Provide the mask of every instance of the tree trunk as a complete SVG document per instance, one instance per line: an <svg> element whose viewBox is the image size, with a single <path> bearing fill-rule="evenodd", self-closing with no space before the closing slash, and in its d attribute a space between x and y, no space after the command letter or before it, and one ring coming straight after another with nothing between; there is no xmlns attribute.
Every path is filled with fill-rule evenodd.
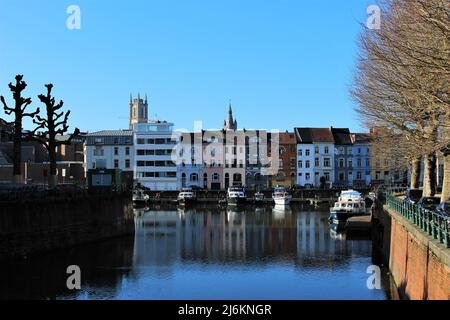
<svg viewBox="0 0 450 320"><path fill-rule="evenodd" d="M411 174L410 189L418 189L420 186L421 163L421 159L420 157L413 159L411 166Z"/></svg>
<svg viewBox="0 0 450 320"><path fill-rule="evenodd" d="M424 168L423 189L423 196L426 197L434 196L436 191L436 156L433 152L433 154L426 155L424 161Z"/></svg>
<svg viewBox="0 0 450 320"><path fill-rule="evenodd" d="M444 174L442 190L441 198L441 202L448 201L450 201L450 152L448 153L444 153L443 161L444 167Z"/></svg>
<svg viewBox="0 0 450 320"><path fill-rule="evenodd" d="M21 157L22 129L20 121L22 120L16 120L15 125L13 140L13 182L16 183L23 183L23 179L21 169Z"/></svg>
<svg viewBox="0 0 450 320"><path fill-rule="evenodd" d="M55 148L50 147L48 151L49 157L50 168L49 185L50 188L54 188L57 184L57 173L56 156L56 152Z"/></svg>

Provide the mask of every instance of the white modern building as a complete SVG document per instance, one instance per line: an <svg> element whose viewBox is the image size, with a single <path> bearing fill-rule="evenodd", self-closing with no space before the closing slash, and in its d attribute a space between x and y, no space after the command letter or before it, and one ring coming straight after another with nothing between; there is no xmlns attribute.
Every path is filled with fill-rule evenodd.
<svg viewBox="0 0 450 320"><path fill-rule="evenodd" d="M178 138L173 134L173 123L165 121L153 120L146 123L136 123L132 125L134 133L135 158L134 177L136 182L152 190L178 190L177 171L177 166L173 159L175 158L171 153L176 152L175 147L178 142Z"/></svg>
<svg viewBox="0 0 450 320"><path fill-rule="evenodd" d="M133 136L133 132L130 130L104 130L87 134L84 147L84 154L85 170L86 172L91 169L120 169L122 172L122 178L125 183L131 182L133 178L134 159Z"/></svg>

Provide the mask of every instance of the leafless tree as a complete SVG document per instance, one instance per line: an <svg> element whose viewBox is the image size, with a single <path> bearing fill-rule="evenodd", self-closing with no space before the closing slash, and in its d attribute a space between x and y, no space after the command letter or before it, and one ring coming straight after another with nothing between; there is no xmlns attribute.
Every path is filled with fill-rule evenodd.
<svg viewBox="0 0 450 320"><path fill-rule="evenodd" d="M450 107L448 96L449 92L450 63L449 4L448 0L383 0L381 4L382 12L382 24L380 30L364 30L360 40L360 55L351 92L358 104L357 111L366 125L386 127L402 139L392 146L402 152L395 157L403 156L410 163L413 180L410 186L416 186L420 160L424 158L424 195L433 195L435 191L435 155L450 144L450 136L441 133L446 127L450 127L449 113ZM450 179L447 174L445 181ZM448 197L443 193L442 198Z"/></svg>
<svg viewBox="0 0 450 320"><path fill-rule="evenodd" d="M8 115L14 114L14 121L7 124L14 126L13 127L13 174L15 183L23 183L23 178L21 170L21 149L23 138L23 119L27 117L34 118L39 112L39 108L30 113L26 112L27 107L32 103L32 98L23 98L22 93L27 86L26 82L22 80L24 75L16 75L15 79L16 81L15 85L9 82L9 87L13 95L13 98L15 102L14 107L9 107L6 102L4 96L0 96L0 100L3 105L5 113Z"/></svg>
<svg viewBox="0 0 450 320"><path fill-rule="evenodd" d="M47 93L38 95L39 100L46 106L46 117L41 117L37 115L33 122L37 125L32 132L29 133L28 138L37 141L43 145L44 145L48 152L50 165L50 173L49 186L54 187L57 183L57 147L64 145L70 144L72 139L80 133L79 129L77 127L74 131L66 140L57 139L58 136L63 135L68 131L68 118L70 114L70 111L64 112L65 111L57 112L62 108L64 103L61 99L57 105L55 99L51 94L53 86L52 84L46 84Z"/></svg>

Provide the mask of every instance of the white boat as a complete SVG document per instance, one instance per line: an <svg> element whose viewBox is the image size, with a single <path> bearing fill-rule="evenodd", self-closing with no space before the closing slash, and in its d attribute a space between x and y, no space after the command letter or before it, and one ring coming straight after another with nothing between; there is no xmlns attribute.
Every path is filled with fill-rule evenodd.
<svg viewBox="0 0 450 320"><path fill-rule="evenodd" d="M227 202L229 205L233 205L244 204L246 201L245 189L242 187L233 186L233 187L228 188L227 195Z"/></svg>
<svg viewBox="0 0 450 320"><path fill-rule="evenodd" d="M196 201L196 195L194 191L190 188L182 188L179 193L177 197L177 200L180 205L185 205L189 204L197 202Z"/></svg>
<svg viewBox="0 0 450 320"><path fill-rule="evenodd" d="M287 192L286 188L278 186L274 188L274 193L273 191L272 198L274 199L275 205L282 205L286 206L289 205L292 199L292 196Z"/></svg>
<svg viewBox="0 0 450 320"><path fill-rule="evenodd" d="M150 199L149 195L145 194L143 190L139 189L134 189L136 190L133 190L132 198L133 204L138 205L143 205L147 204Z"/></svg>
<svg viewBox="0 0 450 320"><path fill-rule="evenodd" d="M254 194L254 199L253 199L255 204L263 204L265 199L265 197L263 193L259 192L258 192Z"/></svg>
<svg viewBox="0 0 450 320"><path fill-rule="evenodd" d="M335 223L340 223L345 222L349 218L354 216L367 215L366 204L364 197L358 192L354 190L350 189L341 192L337 202L336 201L331 209L330 207L330 215L329 220Z"/></svg>

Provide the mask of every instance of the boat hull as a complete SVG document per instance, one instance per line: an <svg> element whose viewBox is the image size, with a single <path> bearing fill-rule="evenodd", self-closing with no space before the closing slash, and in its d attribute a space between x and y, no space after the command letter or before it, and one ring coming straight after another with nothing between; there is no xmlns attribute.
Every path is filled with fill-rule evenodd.
<svg viewBox="0 0 450 320"><path fill-rule="evenodd" d="M228 206L229 205L238 205L245 204L246 202L246 198L240 197L231 197L227 199Z"/></svg>
<svg viewBox="0 0 450 320"><path fill-rule="evenodd" d="M364 212L355 213L357 212L336 211L332 211L330 212L329 221L330 221L336 224L340 224L344 223L350 218L356 216L362 216L367 214Z"/></svg>
<svg viewBox="0 0 450 320"><path fill-rule="evenodd" d="M274 198L274 201L276 205L281 205L286 206L290 204L291 200L291 198Z"/></svg>
<svg viewBox="0 0 450 320"><path fill-rule="evenodd" d="M180 198L177 200L179 205L183 206L194 205L196 202L196 198Z"/></svg>

